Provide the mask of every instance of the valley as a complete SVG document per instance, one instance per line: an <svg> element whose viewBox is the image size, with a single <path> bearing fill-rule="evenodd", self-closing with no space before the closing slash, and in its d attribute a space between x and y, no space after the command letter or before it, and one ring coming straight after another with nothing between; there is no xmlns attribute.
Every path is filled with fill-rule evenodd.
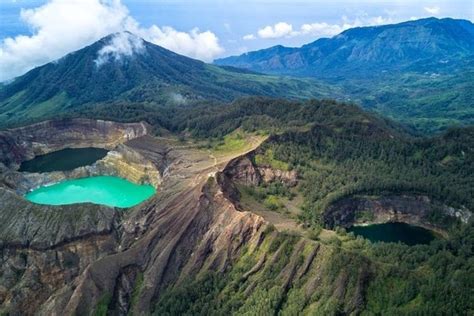
<svg viewBox="0 0 474 316"><path fill-rule="evenodd" d="M417 20L388 25L351 28L331 38L322 38L299 47L286 47L279 45L260 50L216 60L217 65L237 67L262 73L316 79L324 84L338 88L340 92L339 100L358 103L365 108L402 123L421 133L434 133L445 130L451 126L472 125L474 52L474 26L470 20L426 18Z"/></svg>

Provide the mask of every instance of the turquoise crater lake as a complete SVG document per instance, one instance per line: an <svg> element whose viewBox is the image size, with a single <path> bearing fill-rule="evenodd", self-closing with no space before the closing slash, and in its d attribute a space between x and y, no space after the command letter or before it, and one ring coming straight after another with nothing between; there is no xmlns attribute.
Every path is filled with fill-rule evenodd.
<svg viewBox="0 0 474 316"><path fill-rule="evenodd" d="M104 205L114 207L125 208L134 206L151 197L156 192L155 188L150 185L139 185L118 177L110 176L99 176L69 180L47 186L41 187L26 194L25 198L30 201L37 204L56 205L61 205L81 203L91 203Z"/></svg>

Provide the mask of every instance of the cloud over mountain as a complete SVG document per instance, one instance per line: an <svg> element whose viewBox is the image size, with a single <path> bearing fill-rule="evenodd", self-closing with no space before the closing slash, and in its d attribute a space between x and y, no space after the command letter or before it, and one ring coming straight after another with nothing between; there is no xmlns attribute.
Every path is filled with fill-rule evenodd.
<svg viewBox="0 0 474 316"><path fill-rule="evenodd" d="M94 42L110 33L121 32L126 30L136 34L149 41L188 56L206 61L210 61L223 51L215 34L209 31L200 32L197 28L187 32L178 31L170 27L161 27L154 25L148 28L143 28L130 14L126 6L122 4L120 0L51 0L43 5L36 8L21 11L21 19L32 29L32 34L6 38L0 45L0 81L5 81L20 75L33 68L59 58L68 53L79 49ZM106 53L113 56L114 49ZM123 45L120 49L127 49Z"/></svg>
<svg viewBox="0 0 474 316"><path fill-rule="evenodd" d="M291 36L293 32L293 27L292 25L285 22L279 22L272 26L266 26L263 28L258 30L258 33L259 37L264 38L279 38L287 36Z"/></svg>
<svg viewBox="0 0 474 316"><path fill-rule="evenodd" d="M331 37L338 34L347 29L360 26L371 26L380 25L395 22L389 17L376 16L372 17L365 13L364 13L351 20L344 15L341 19L341 23L332 24L324 22L315 22L302 24L299 28L294 28L292 24L285 22L279 22L273 25L268 25L261 28L256 33L259 38L266 39L288 38L292 37L309 35L317 38L322 37ZM257 38L254 34L248 34L243 37L244 40L252 40Z"/></svg>
<svg viewBox="0 0 474 316"><path fill-rule="evenodd" d="M114 35L108 44L103 47L99 50L97 58L95 62L98 67L110 60L120 60L124 56L131 56L137 53L143 52L145 47L142 39L130 33L126 32L121 32Z"/></svg>
<svg viewBox="0 0 474 316"><path fill-rule="evenodd" d="M424 7L424 10L428 13L434 15L436 15L440 13L440 7L436 6L431 6L433 7Z"/></svg>

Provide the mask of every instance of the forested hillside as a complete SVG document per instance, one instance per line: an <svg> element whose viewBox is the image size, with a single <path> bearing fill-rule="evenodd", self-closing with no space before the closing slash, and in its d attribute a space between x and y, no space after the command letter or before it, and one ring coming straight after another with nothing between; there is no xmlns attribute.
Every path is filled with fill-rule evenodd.
<svg viewBox="0 0 474 316"><path fill-rule="evenodd" d="M0 127L24 124L48 119L60 114L78 110L87 105L94 105L99 107L104 103L115 101L131 103L140 103L147 106L164 106L177 107L202 100L230 101L240 96L255 95L277 96L291 98L338 97L338 89L311 79L298 79L264 75L229 67L220 67L183 56L148 42L130 33L125 32L110 35L87 47L69 54L58 60L34 69L10 82L0 86ZM103 49L113 46L117 39L134 48L130 54L103 54Z"/></svg>

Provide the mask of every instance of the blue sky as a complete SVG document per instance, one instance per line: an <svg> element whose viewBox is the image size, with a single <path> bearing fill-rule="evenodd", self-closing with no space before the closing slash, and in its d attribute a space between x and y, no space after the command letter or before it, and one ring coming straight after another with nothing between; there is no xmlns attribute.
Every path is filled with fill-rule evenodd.
<svg viewBox="0 0 474 316"><path fill-rule="evenodd" d="M187 30L197 26L201 29L214 31L221 41L228 54L233 54L241 50L262 48L277 44L293 46L299 46L314 39L312 35L304 36L287 37L272 39L259 39L252 41L243 41L242 37L248 34L256 33L257 29L280 22L292 24L294 28L306 23L315 23L341 24L344 16L351 22L360 19L362 24L366 24L370 18L381 17L390 22L397 22L417 18L432 16L461 18L474 20L474 1L470 0L466 1L368 1L328 0L324 1L298 0L257 0L223 1L215 0L193 1L162 1L130 0L124 2L128 7L132 15L145 25L156 24L169 25L182 30ZM431 14L429 8L435 9Z"/></svg>
<svg viewBox="0 0 474 316"><path fill-rule="evenodd" d="M60 57L65 53L81 48L109 32L129 29L148 40L188 56L207 61L217 58L280 44L288 46L299 46L322 37L330 37L349 27L386 24L430 16L460 18L474 20L474 0L451 1L367 0L356 1L340 0L313 1L307 0L253 0L228 1L216 0L203 0L199 1L179 0L0 0L0 71L12 73L0 79L9 79L33 67ZM29 56L24 49L32 49ZM14 59L18 54L23 59ZM17 67L12 64L20 62Z"/></svg>

